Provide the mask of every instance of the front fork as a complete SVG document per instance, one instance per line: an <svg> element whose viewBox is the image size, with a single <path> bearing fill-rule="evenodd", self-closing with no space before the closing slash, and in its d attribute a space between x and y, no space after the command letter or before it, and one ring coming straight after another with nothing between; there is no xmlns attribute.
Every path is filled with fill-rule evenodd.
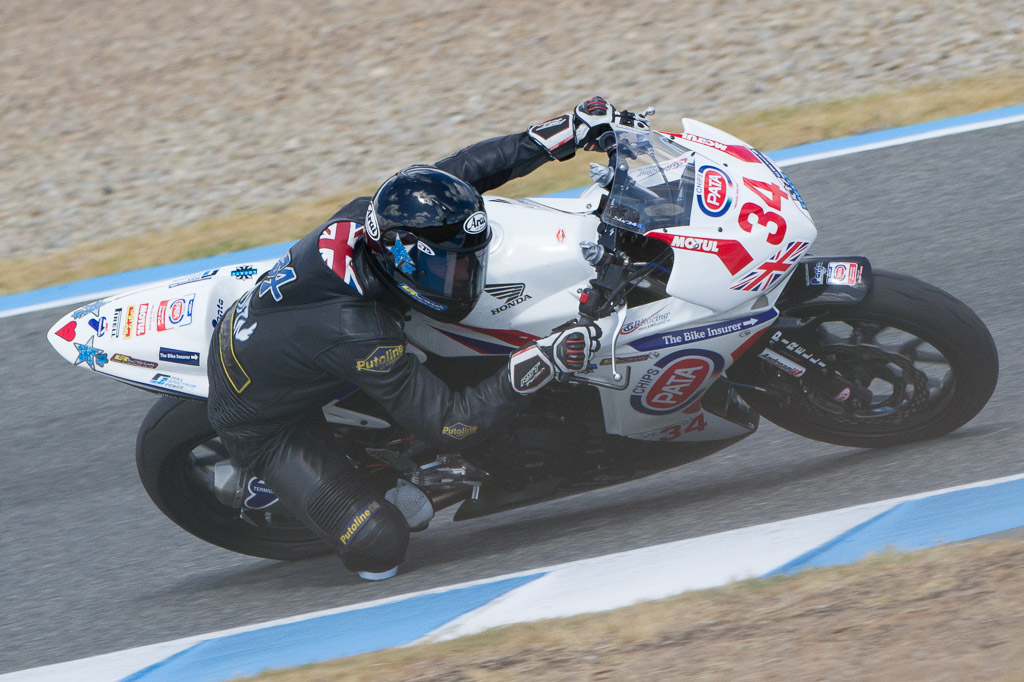
<svg viewBox="0 0 1024 682"><path fill-rule="evenodd" d="M829 354L822 351L819 336L809 332L816 327L816 319L830 310L858 305L870 289L872 278L871 265L865 257L807 257L801 260L776 305L781 314L744 359L738 375L747 375L752 363L765 362L783 374L790 376L803 392L813 392L827 398L839 406L848 408L871 403L871 390L841 375L836 367L832 366ZM766 391L767 387L754 385L755 389Z"/></svg>
<svg viewBox="0 0 1024 682"><path fill-rule="evenodd" d="M828 399L840 406L870 405L873 395L869 388L863 387L843 376L830 364L828 356L821 353L816 343L806 338L806 335L796 335L773 326L766 332L766 342L757 354L757 358L799 382L801 390L805 392L811 391Z"/></svg>

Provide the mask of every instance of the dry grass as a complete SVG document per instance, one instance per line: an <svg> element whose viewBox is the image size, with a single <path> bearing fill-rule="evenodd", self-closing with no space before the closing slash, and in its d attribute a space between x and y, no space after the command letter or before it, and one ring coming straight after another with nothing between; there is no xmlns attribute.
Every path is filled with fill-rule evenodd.
<svg viewBox="0 0 1024 682"><path fill-rule="evenodd" d="M384 651L256 677L262 682L294 682L310 680L404 680L611 679L720 679L724 680L885 679L1019 679L1024 669L1024 584L1018 575L1024 563L1024 540L1005 540L944 547L911 554L883 554L850 566L808 571L796 576L742 582L717 590L699 592L606 613L506 627L450 642Z"/></svg>
<svg viewBox="0 0 1024 682"><path fill-rule="evenodd" d="M374 191L370 186L353 189L350 193L284 206L275 206L258 213L223 216L185 226L169 226L166 231L133 239L91 243L41 258L0 260L0 295L44 287L117 272L215 255L220 253L297 239L319 224L348 199ZM1013 74L922 86L908 91L768 111L710 122L763 149L773 149L1024 103L1024 77ZM500 193L515 197L531 196L580 186L587 183L586 167L594 155L584 154L565 164L548 164L531 175L507 184ZM664 129L678 129L678 122L654 119Z"/></svg>

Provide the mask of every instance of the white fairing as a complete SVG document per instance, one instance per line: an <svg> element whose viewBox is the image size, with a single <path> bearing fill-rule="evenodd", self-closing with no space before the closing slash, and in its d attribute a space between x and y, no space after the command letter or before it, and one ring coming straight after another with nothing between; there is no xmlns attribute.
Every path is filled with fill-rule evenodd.
<svg viewBox="0 0 1024 682"><path fill-rule="evenodd" d="M82 307L65 316L52 327L48 334L52 346L68 361L125 382L145 388L176 395L206 397L208 392L206 369L209 348L215 325L241 294L252 287L256 279L273 265L273 261L228 266L158 283L145 288L117 295Z"/></svg>
<svg viewBox="0 0 1024 682"><path fill-rule="evenodd" d="M602 319L602 347L586 377L613 383L611 360L615 354L624 389L600 388L607 432L651 441L720 440L745 434L748 429L702 410L700 396L778 315L773 304L816 236L814 225L788 180L761 155L741 141L707 125L684 119L685 134L654 135L679 152L674 173L692 163L693 193L688 225L645 231L645 237L667 243L675 257L665 289L670 297ZM486 207L493 232L485 291L475 309L459 324L443 324L417 314L405 327L411 344L444 357L504 355L578 315L579 296L595 273L580 253L580 241L597 242L598 208L605 192L595 185L578 198L517 201L487 196ZM215 323L273 262L225 267L166 282L85 306L59 320L47 335L53 346L68 361L133 384L167 393L206 397L206 362Z"/></svg>

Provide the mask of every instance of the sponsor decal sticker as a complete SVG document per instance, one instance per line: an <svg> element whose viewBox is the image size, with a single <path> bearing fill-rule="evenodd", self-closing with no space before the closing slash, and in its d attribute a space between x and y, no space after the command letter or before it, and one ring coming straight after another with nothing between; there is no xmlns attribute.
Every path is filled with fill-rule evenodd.
<svg viewBox="0 0 1024 682"><path fill-rule="evenodd" d="M135 336L141 336L146 333L148 320L149 308L149 303L144 303L139 305L138 309L137 320L135 328Z"/></svg>
<svg viewBox="0 0 1024 682"><path fill-rule="evenodd" d="M503 304L491 310L492 316L501 313L526 301L533 297L525 293L525 283L508 283L506 284L493 284L484 286L484 291L493 297L503 301Z"/></svg>
<svg viewBox="0 0 1024 682"><path fill-rule="evenodd" d="M728 144L713 140L709 138L688 133L667 133L669 136L679 138L683 140L718 150L736 158L752 163L758 161L758 157L754 154L752 149L742 145Z"/></svg>
<svg viewBox="0 0 1024 682"><path fill-rule="evenodd" d="M659 333L636 340L628 342L628 345L639 351L649 351L669 347L699 342L718 337L755 328L774 319L778 314L773 308L744 318L740 318L688 328Z"/></svg>
<svg viewBox="0 0 1024 682"><path fill-rule="evenodd" d="M356 361L356 371L362 371L384 373L390 371L404 353L404 346L400 345L394 345L392 346L378 346L365 359Z"/></svg>
<svg viewBox="0 0 1024 682"><path fill-rule="evenodd" d="M643 414L658 415L674 412L682 409L699 397L700 389L720 374L724 366L724 359L716 353L703 350L685 350L670 354L660 359L644 373L631 390L630 403L634 410Z"/></svg>
<svg viewBox="0 0 1024 682"><path fill-rule="evenodd" d="M117 338L120 336L120 332L123 309L119 307L114 310L110 330L111 337Z"/></svg>
<svg viewBox="0 0 1024 682"><path fill-rule="evenodd" d="M775 367L781 371L795 377L803 376L806 372L806 368L769 349L765 349L759 356L769 364Z"/></svg>
<svg viewBox="0 0 1024 682"><path fill-rule="evenodd" d="M219 324L225 313L225 302L222 298L217 300L216 307L216 315L211 321L214 328Z"/></svg>
<svg viewBox="0 0 1024 682"><path fill-rule="evenodd" d="M807 207L802 198L786 174L781 171L771 160L757 149L750 148L751 153L766 166L785 186L791 198L796 201L805 211Z"/></svg>
<svg viewBox="0 0 1024 682"><path fill-rule="evenodd" d="M827 271L827 267L825 263L819 261L814 264L814 270L813 274L809 276L808 283L810 285L820 285L824 284Z"/></svg>
<svg viewBox="0 0 1024 682"><path fill-rule="evenodd" d="M456 423L451 425L447 425L442 428L442 434L457 440L461 440L478 432L478 426L472 425L466 425L460 422Z"/></svg>
<svg viewBox="0 0 1024 682"><path fill-rule="evenodd" d="M695 189L698 205L703 212L712 217L719 217L726 213L732 205L733 182L726 173L719 168L709 165L705 165L698 170L695 180Z"/></svg>
<svg viewBox="0 0 1024 682"><path fill-rule="evenodd" d="M781 350L784 350L822 368L827 368L826 363L818 357L811 351L801 345L797 342L786 339L781 331L777 331L771 336L770 345Z"/></svg>
<svg viewBox="0 0 1024 682"><path fill-rule="evenodd" d="M675 249L710 254L718 257L730 274L735 275L754 260L739 241L711 238L701 238L683 235L675 235L663 232L650 232L646 236L665 242Z"/></svg>
<svg viewBox="0 0 1024 682"><path fill-rule="evenodd" d="M278 497L265 482L257 477L253 476L248 479L247 488L249 495L245 500L244 505L250 509L264 509L273 505L278 501Z"/></svg>
<svg viewBox="0 0 1024 682"><path fill-rule="evenodd" d="M262 298L266 293L270 293L276 302L280 302L283 298L280 288L296 280L297 276L294 270L290 265L291 254L288 251L282 258L278 260L270 271L268 271L259 284L259 291L258 295Z"/></svg>
<svg viewBox="0 0 1024 682"><path fill-rule="evenodd" d="M464 222L463 228L466 233L471 234L477 234L484 231L488 225L486 216L484 212L478 211L469 216Z"/></svg>
<svg viewBox="0 0 1024 682"><path fill-rule="evenodd" d="M55 335L68 342L73 342L76 335L77 322L72 320L55 332Z"/></svg>
<svg viewBox="0 0 1024 682"><path fill-rule="evenodd" d="M652 357L657 357L657 354L643 354L632 356L616 357L616 364L628 364L638 362L642 362ZM610 366L612 363L611 358L605 358L600 361L600 366Z"/></svg>
<svg viewBox="0 0 1024 682"><path fill-rule="evenodd" d="M167 285L171 288L193 283L210 279L217 274L218 269L213 269L190 275L174 280Z"/></svg>
<svg viewBox="0 0 1024 682"><path fill-rule="evenodd" d="M248 265L244 265L234 269L229 273L237 279L244 280L249 280L257 273L257 269L255 267Z"/></svg>
<svg viewBox="0 0 1024 682"><path fill-rule="evenodd" d="M99 316L99 310L105 301L97 301L78 309L72 313L72 318L78 320L87 315Z"/></svg>
<svg viewBox="0 0 1024 682"><path fill-rule="evenodd" d="M131 339L134 320L135 308L134 306L129 306L125 318L124 339Z"/></svg>
<svg viewBox="0 0 1024 682"><path fill-rule="evenodd" d="M556 233L556 241L560 243L564 242L566 234L565 233L564 229L560 228Z"/></svg>
<svg viewBox="0 0 1024 682"><path fill-rule="evenodd" d="M668 321L670 317L669 313L664 313L665 306L649 316L628 322L621 326L620 335L628 335L661 324Z"/></svg>
<svg viewBox="0 0 1024 682"><path fill-rule="evenodd" d="M158 367L158 363L146 360L135 358L124 354L116 353L109 357L111 362L115 362L128 365L150 369L154 369Z"/></svg>
<svg viewBox="0 0 1024 682"><path fill-rule="evenodd" d="M92 326L97 338L101 338L105 335L109 328L107 319L104 315L104 317L90 319L88 323L91 328Z"/></svg>
<svg viewBox="0 0 1024 682"><path fill-rule="evenodd" d="M345 530L339 537L340 542L345 546L356 533L381 507L378 502L373 501L365 508L354 517Z"/></svg>
<svg viewBox="0 0 1024 682"><path fill-rule="evenodd" d="M434 256L436 255L433 249L423 241L418 241L416 244L416 248L421 252L429 256Z"/></svg>
<svg viewBox="0 0 1024 682"><path fill-rule="evenodd" d="M164 331L189 325L193 322L193 310L195 298L195 294L191 294L186 297L161 301L157 306L156 319L156 328L158 332Z"/></svg>
<svg viewBox="0 0 1024 682"><path fill-rule="evenodd" d="M108 357L105 351L94 347L95 337L91 337L88 342L82 344L78 343L74 343L75 347L79 354L73 365L86 364L92 369L95 370L97 366L102 367L108 362Z"/></svg>
<svg viewBox="0 0 1024 682"><path fill-rule="evenodd" d="M153 376L148 383L170 390L185 392L189 392L193 391L197 388L196 384L185 381L179 377L174 376L162 373L158 373Z"/></svg>
<svg viewBox="0 0 1024 682"><path fill-rule="evenodd" d="M199 366L200 362L200 354L197 352L180 350L162 347L159 348L159 360L169 362L188 365Z"/></svg>
<svg viewBox="0 0 1024 682"><path fill-rule="evenodd" d="M829 262L827 268L827 274L825 278L825 283L832 285L855 285L861 283L863 270L857 262Z"/></svg>
<svg viewBox="0 0 1024 682"><path fill-rule="evenodd" d="M428 299L410 286L404 283L399 283L399 288L405 293L418 302L434 310L441 311L447 310L449 307L439 303Z"/></svg>

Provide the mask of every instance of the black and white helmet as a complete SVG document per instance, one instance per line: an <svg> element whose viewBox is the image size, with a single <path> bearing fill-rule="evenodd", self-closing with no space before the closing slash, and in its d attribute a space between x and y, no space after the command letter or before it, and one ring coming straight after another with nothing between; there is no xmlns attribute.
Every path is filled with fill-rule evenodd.
<svg viewBox="0 0 1024 682"><path fill-rule="evenodd" d="M364 226L370 263L381 279L412 307L439 321L456 322L464 318L474 307L482 292L485 281L487 250L491 235L481 195L472 185L433 166L418 165L404 169L385 181L375 194L368 207Z"/></svg>

